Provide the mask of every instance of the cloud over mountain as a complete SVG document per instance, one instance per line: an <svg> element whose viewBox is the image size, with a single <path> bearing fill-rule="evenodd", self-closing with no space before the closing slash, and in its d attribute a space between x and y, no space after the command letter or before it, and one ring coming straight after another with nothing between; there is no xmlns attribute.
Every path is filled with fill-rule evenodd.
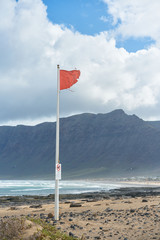
<svg viewBox="0 0 160 240"><path fill-rule="evenodd" d="M115 25L120 18L121 23L111 32L104 31L94 36L84 35L74 30L69 29L62 25L58 25L53 23L47 18L46 7L41 0L2 0L0 3L0 48L1 52L0 59L0 123L5 123L9 121L22 122L25 120L31 121L49 120L54 119L56 112L56 65L59 64L63 68L68 70L76 68L81 70L81 76L79 82L72 88L73 92L67 91L61 91L61 115L64 116L75 113L86 112L107 112L116 108L122 108L129 113L133 112L144 118L160 118L159 112L160 74L159 63L160 65L160 52L158 44L159 29L160 25L158 20L152 30L153 23L158 13L152 16L152 12L157 8L158 1L150 9L150 2L143 1L145 8L137 1L129 5L128 1L105 1L108 5L108 10L113 17ZM133 53L129 53L125 49L116 47L116 34L121 33L124 37L134 36L132 37L148 36L154 39L157 43L149 48ZM137 19L137 22L132 23L135 15ZM146 19L146 16L150 19L150 25Z"/></svg>

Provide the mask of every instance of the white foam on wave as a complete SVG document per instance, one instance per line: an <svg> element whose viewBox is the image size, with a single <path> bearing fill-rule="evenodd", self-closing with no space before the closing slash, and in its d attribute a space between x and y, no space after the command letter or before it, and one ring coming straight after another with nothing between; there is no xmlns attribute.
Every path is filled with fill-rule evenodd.
<svg viewBox="0 0 160 240"><path fill-rule="evenodd" d="M9 190L12 192L22 192L35 191L48 190L50 190L50 188L29 188L25 189L21 189L13 190Z"/></svg>
<svg viewBox="0 0 160 240"><path fill-rule="evenodd" d="M6 195L4 196L11 195L23 195L25 191L25 195L28 194L33 194L45 195L54 193L55 185L55 181L48 180L42 181L44 180L0 180L0 194L1 196ZM60 193L75 194L89 192L93 192L108 191L112 189L117 189L123 187L132 187L137 186L137 184L132 184L125 182L115 182L105 181L78 180L74 181L64 180L66 181L63 180L59 181L59 183ZM143 184L138 185L140 186Z"/></svg>
<svg viewBox="0 0 160 240"><path fill-rule="evenodd" d="M18 180L0 180L0 188L4 188L17 187L33 187L37 186L38 187L42 187L42 188L46 186L52 187L54 186L54 182L52 181L39 181L35 180L37 181L31 180L32 181Z"/></svg>
<svg viewBox="0 0 160 240"><path fill-rule="evenodd" d="M32 191L37 190L54 189L55 185L55 182L53 181L45 181L39 180L41 181L35 180L0 180L0 189L9 189L12 191ZM72 193L72 190L77 189L79 193L80 192L87 190L107 190L119 187L119 185L111 184L105 183L107 182L91 181L86 181L82 180L84 181L60 181L59 184L59 188L63 190L69 189Z"/></svg>

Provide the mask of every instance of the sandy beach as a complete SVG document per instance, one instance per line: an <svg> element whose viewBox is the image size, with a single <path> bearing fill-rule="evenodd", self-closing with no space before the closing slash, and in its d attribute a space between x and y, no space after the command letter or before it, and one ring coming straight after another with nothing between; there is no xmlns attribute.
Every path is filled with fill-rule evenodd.
<svg viewBox="0 0 160 240"><path fill-rule="evenodd" d="M152 192L152 190L146 194L145 190L136 192L137 188L131 190L129 195L124 193L124 189L120 190L121 194L104 194L106 193L98 194L85 194L84 197L80 196L74 199L67 200L66 197L62 198L60 202L60 220L57 222L54 221L54 205L51 201L47 203L43 202L39 204L32 202L32 204L14 204L6 206L5 204L1 204L0 211L0 217L1 219L13 216L21 217L26 216L42 219L50 224L55 225L57 229L70 235L82 239L111 239L116 240L120 239L125 240L146 240L155 239L160 240L160 198L159 189ZM130 194L137 192L131 197ZM141 196L139 196L139 192L141 192ZM129 189L127 189L127 193L128 193Z"/></svg>

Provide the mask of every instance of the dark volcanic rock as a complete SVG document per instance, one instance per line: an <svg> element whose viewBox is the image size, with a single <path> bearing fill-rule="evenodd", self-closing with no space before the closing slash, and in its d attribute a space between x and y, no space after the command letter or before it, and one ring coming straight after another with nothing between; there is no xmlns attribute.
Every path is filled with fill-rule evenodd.
<svg viewBox="0 0 160 240"><path fill-rule="evenodd" d="M74 234L71 232L69 232L69 236L74 237Z"/></svg>
<svg viewBox="0 0 160 240"><path fill-rule="evenodd" d="M70 207L80 207L83 206L79 203L72 203L71 202Z"/></svg>
<svg viewBox="0 0 160 240"><path fill-rule="evenodd" d="M54 215L51 213L49 213L48 216L48 218L54 218Z"/></svg>
<svg viewBox="0 0 160 240"><path fill-rule="evenodd" d="M42 205L40 204L36 205L31 205L30 208L42 208Z"/></svg>
<svg viewBox="0 0 160 240"><path fill-rule="evenodd" d="M98 192L90 193L91 198L96 200L99 199L107 199L111 197L115 197L116 198L120 196L122 197L129 196L133 195L134 197L159 196L160 194L160 187L153 188L147 187L132 187L130 188L123 188L117 189L107 192ZM0 206L10 206L12 205L14 207L22 205L27 204L27 205L40 206L43 204L49 203L53 203L55 198L50 195L46 196L37 196L27 195L22 197L21 196L15 197L10 197L6 196L0 197ZM83 193L81 194L61 194L60 197L61 200L72 199L88 199L88 193ZM114 210L108 207L105 211L107 214L113 211ZM69 217L72 218L76 215L74 213L70 212ZM82 214L86 214L89 213L89 209L88 211L82 212ZM74 206L78 207L77 205ZM76 204L78 203L73 203Z"/></svg>

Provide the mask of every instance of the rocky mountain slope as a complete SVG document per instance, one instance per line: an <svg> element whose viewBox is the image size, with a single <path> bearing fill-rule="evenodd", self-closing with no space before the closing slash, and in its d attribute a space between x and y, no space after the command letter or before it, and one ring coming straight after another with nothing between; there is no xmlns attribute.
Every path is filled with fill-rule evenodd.
<svg viewBox="0 0 160 240"><path fill-rule="evenodd" d="M128 115L122 110L116 110L106 114L89 114L87 113L64 118L60 120L60 160L62 164L62 175L63 179L80 178L89 178L120 177L140 175L160 175L160 128L158 123L146 122L134 115ZM56 123L43 123L35 126L24 126L20 125L15 127L3 126L0 127L0 179L52 179L54 176L55 140Z"/></svg>

